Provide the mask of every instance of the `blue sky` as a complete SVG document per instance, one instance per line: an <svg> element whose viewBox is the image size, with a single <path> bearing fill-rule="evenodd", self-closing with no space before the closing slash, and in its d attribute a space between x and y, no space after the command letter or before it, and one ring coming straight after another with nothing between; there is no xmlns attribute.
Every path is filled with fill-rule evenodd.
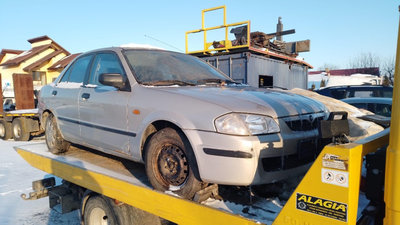
<svg viewBox="0 0 400 225"><path fill-rule="evenodd" d="M311 51L300 55L317 69L325 64L332 64L345 69L351 59L363 53L371 53L380 57L382 61L395 55L399 18L398 7L400 1L390 0L350 0L323 1L319 0L291 1L287 0L275 1L266 0L228 1L213 0L191 1L169 1L161 0L143 1L115 0L111 1L91 0L72 0L66 1L44 0L30 1L16 0L12 1L0 0L0 48L25 50L30 48L30 44L25 40L46 34L72 53L82 52L98 48L113 46L130 43L150 44L170 50L176 51L185 49L185 31L199 29L201 25L201 10L207 8L223 5L227 6L227 22L232 23L247 20L251 20L251 31L261 31L266 33L275 32L278 17L281 16L285 29L297 29L295 34L284 36L285 41L311 40ZM222 24L221 12L214 12L206 15L206 26L210 26ZM191 36L189 44L194 49L200 42L200 38L196 36Z"/></svg>

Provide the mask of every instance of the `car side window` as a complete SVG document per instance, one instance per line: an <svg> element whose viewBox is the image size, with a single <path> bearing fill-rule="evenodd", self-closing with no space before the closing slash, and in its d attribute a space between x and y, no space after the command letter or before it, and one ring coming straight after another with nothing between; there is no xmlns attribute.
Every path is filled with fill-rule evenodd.
<svg viewBox="0 0 400 225"><path fill-rule="evenodd" d="M332 97L336 99L343 99L347 97L346 94L346 90L342 89L337 89L339 90L332 90L331 93Z"/></svg>
<svg viewBox="0 0 400 225"><path fill-rule="evenodd" d="M367 110L371 112L376 113L376 103L368 103L367 106Z"/></svg>
<svg viewBox="0 0 400 225"><path fill-rule="evenodd" d="M367 110L367 106L366 103L352 103L350 104L358 108L365 109Z"/></svg>
<svg viewBox="0 0 400 225"><path fill-rule="evenodd" d="M373 91L367 90L362 90L358 91L355 91L353 96L351 97L358 97L362 98L371 97L378 97L380 96L375 96Z"/></svg>
<svg viewBox="0 0 400 225"><path fill-rule="evenodd" d="M376 112L375 112L376 114L388 117L392 116L391 115L391 105L385 104L381 104L377 103L376 106Z"/></svg>
<svg viewBox="0 0 400 225"><path fill-rule="evenodd" d="M101 53L97 54L94 60L92 68L89 79L88 84L100 86L104 86L99 82L99 78L101 74L108 73L117 73L122 75L125 76L124 71L121 65L120 61L116 55L112 53Z"/></svg>
<svg viewBox="0 0 400 225"><path fill-rule="evenodd" d="M65 72L63 76L59 82L67 82L69 78L69 75L71 71L71 67L70 66L66 72Z"/></svg>
<svg viewBox="0 0 400 225"><path fill-rule="evenodd" d="M80 58L75 61L74 63L68 70L65 74L60 81L61 82L79 83L83 83L84 80L88 69L88 67L92 58L92 55L88 55Z"/></svg>
<svg viewBox="0 0 400 225"><path fill-rule="evenodd" d="M384 90L383 93L383 97L385 97L392 98L393 92L388 90Z"/></svg>

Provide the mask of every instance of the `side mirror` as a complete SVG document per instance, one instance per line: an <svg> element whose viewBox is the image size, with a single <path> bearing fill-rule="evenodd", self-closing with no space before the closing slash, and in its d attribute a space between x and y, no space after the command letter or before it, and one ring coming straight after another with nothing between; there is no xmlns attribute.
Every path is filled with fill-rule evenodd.
<svg viewBox="0 0 400 225"><path fill-rule="evenodd" d="M100 74L99 81L100 83L104 85L111 86L118 88L119 90L124 88L125 86L125 80L123 76L121 74L117 73L102 73L104 74Z"/></svg>

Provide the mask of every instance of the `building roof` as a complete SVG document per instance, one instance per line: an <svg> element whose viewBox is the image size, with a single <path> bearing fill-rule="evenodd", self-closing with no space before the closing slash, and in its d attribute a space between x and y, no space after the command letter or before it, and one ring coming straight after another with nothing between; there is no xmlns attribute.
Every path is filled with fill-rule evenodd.
<svg viewBox="0 0 400 225"><path fill-rule="evenodd" d="M61 50L57 50L48 55L47 55L44 57L23 68L24 71L29 72L35 69L37 69L41 67L44 64L48 62L54 57L64 52L62 51L64 50L59 49Z"/></svg>
<svg viewBox="0 0 400 225"><path fill-rule="evenodd" d="M55 45L57 50L60 49L61 49L66 52L68 56L70 53L56 42L52 39L46 35L42 35L44 36L41 36L27 40L28 42L32 44L38 42L46 40L51 40L53 45Z"/></svg>
<svg viewBox="0 0 400 225"><path fill-rule="evenodd" d="M44 45L32 48L32 49L25 51L18 55L12 58L1 64L0 65L1 66L17 66L24 61L46 50L51 47L51 44L47 44L49 45Z"/></svg>
<svg viewBox="0 0 400 225"><path fill-rule="evenodd" d="M369 74L373 75L380 76L380 74L379 67L372 67L370 68L363 68L345 69L329 70L329 74L333 76L349 76L353 74ZM326 72L325 70L323 71L311 71L307 74L311 75L315 75L320 74Z"/></svg>
<svg viewBox="0 0 400 225"><path fill-rule="evenodd" d="M53 70L54 71L59 70L64 68L74 59L79 55L82 53L77 53L75 54L74 54L66 56L60 60L56 62L51 66L47 69L49 70Z"/></svg>
<svg viewBox="0 0 400 225"><path fill-rule="evenodd" d="M61 53L65 53L66 55L70 55L70 53L53 40L46 35L38 37L27 40L31 44L46 40L51 40L51 43L34 47L32 49L22 52L17 50L13 50L14 54L19 53L17 56L13 57L0 65L1 66L17 66L21 64L23 62L45 51L50 48L55 50L54 51L54 52L36 61L29 65L24 68L24 71L28 72L36 68L44 63L49 61L52 58Z"/></svg>
<svg viewBox="0 0 400 225"><path fill-rule="evenodd" d="M28 39L27 41L32 44L38 42L46 40L49 40L54 41L46 35L42 35L44 36L40 36L35 38Z"/></svg>
<svg viewBox="0 0 400 225"><path fill-rule="evenodd" d="M0 53L0 64L2 60L6 54L18 54L16 55L23 53L21 52L25 52L23 50L19 50L7 49L2 49Z"/></svg>

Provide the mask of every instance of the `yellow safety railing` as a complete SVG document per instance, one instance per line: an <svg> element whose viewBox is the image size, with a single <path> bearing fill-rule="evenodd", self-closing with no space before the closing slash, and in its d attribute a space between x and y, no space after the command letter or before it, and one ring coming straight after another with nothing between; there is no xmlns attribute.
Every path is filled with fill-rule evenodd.
<svg viewBox="0 0 400 225"><path fill-rule="evenodd" d="M229 52L230 49L234 49L248 47L250 46L250 21L246 21L229 24L226 23L226 5L202 10L202 25L201 29L194 30L185 32L185 36L186 50L186 54L192 54L201 53L205 54L217 51L224 51ZM232 42L228 38L228 33L229 27L239 26L240 25L247 25L247 41L245 45L240 45L232 46ZM220 10L223 9L223 25L205 28L205 13L212 11ZM188 51L188 34L198 33L200 32L204 32L203 46L203 50L195 51ZM213 42L207 43L207 31L221 29L225 28L225 39L219 42L225 47L211 48L213 46Z"/></svg>

